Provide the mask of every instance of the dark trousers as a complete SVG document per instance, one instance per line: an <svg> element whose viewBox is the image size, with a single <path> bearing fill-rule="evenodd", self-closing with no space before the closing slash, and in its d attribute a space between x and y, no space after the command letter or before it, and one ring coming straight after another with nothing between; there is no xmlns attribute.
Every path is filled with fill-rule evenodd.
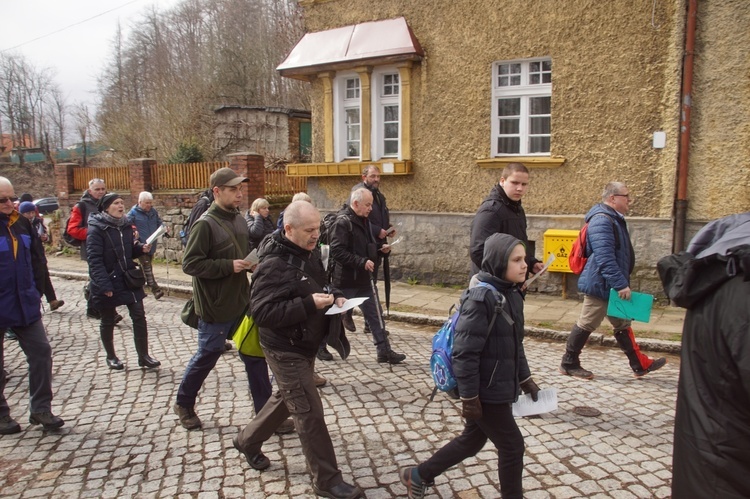
<svg viewBox="0 0 750 499"><path fill-rule="evenodd" d="M502 498L523 498L522 483L524 444L522 435L513 417L511 404L490 404L482 403L483 417L478 420L467 420L463 432L439 450L430 458L418 466L418 471L423 481L430 483L438 476L451 467L476 454L482 449L489 437L498 451L498 473Z"/></svg>
<svg viewBox="0 0 750 499"><path fill-rule="evenodd" d="M153 256L150 254L145 254L138 257L142 269L148 285L151 289L153 291L160 289L155 279L152 262Z"/></svg>
<svg viewBox="0 0 750 499"><path fill-rule="evenodd" d="M291 415L295 425L307 463L312 472L315 485L322 490L329 490L343 481L326 424L321 400L313 379L314 358L308 358L300 354L264 349L267 362L275 376L279 390L274 393L256 416L238 435L238 442L241 449L249 455L260 453L264 442L273 435L278 426Z"/></svg>
<svg viewBox="0 0 750 499"><path fill-rule="evenodd" d="M13 326L13 331L17 337L19 345L26 356L29 370L30 413L51 412L51 403L53 394L51 385L52 373L52 351L41 319L28 326ZM4 371L4 329L0 335L0 417L10 415L10 410L4 395L4 389L7 381Z"/></svg>
<svg viewBox="0 0 750 499"><path fill-rule="evenodd" d="M206 323L199 319L198 334L198 349L189 362L178 390L176 402L182 407L193 408L199 391L208 375L225 350L225 344L229 330L235 321L220 323Z"/></svg>
<svg viewBox="0 0 750 499"><path fill-rule="evenodd" d="M148 336L146 319L144 306L142 301L138 301L127 305L128 310L133 326L134 343L139 354L141 353L143 343L147 341ZM108 358L112 358L116 357L113 340L114 328L116 323L115 318L117 313L115 307L98 309L101 315L100 330L100 337Z"/></svg>
<svg viewBox="0 0 750 499"><path fill-rule="evenodd" d="M253 401L256 416L272 395L272 388L270 379L268 373L268 366L265 358L245 355L240 352L239 355L244 364L248 378L249 388Z"/></svg>
<svg viewBox="0 0 750 499"><path fill-rule="evenodd" d="M349 288L341 289L341 291L347 299L358 297L369 297L359 307L370 330L378 353L386 353L391 348L385 333L385 326L383 321L382 310L379 303L377 294L373 290L373 284L368 286L359 288Z"/></svg>
<svg viewBox="0 0 750 499"><path fill-rule="evenodd" d="M45 264L44 274L45 274L44 288L43 293L45 297L47 302L49 303L57 299L55 291L51 281L50 274Z"/></svg>

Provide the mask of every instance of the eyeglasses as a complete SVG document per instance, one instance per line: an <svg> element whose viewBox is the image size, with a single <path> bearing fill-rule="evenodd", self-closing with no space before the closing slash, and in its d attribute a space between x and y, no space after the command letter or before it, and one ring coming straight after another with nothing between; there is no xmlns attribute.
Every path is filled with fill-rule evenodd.
<svg viewBox="0 0 750 499"><path fill-rule="evenodd" d="M630 194L613 194L614 197L624 197L630 200L631 198Z"/></svg>
<svg viewBox="0 0 750 499"><path fill-rule="evenodd" d="M14 203L20 199L17 197L4 197L0 198L0 204L4 204L10 201Z"/></svg>

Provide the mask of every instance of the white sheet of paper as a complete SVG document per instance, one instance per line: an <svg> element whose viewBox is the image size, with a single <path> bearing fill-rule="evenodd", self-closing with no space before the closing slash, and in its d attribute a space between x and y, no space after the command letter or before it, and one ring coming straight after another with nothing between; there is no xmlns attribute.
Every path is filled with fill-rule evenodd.
<svg viewBox="0 0 750 499"><path fill-rule="evenodd" d="M147 244L152 244L157 238L166 233L166 227L163 225L158 228L147 238L146 243Z"/></svg>
<svg viewBox="0 0 750 499"><path fill-rule="evenodd" d="M347 300L341 308L336 305L332 305L330 309L326 311L325 315L334 315L343 313L358 306L368 299L368 297L354 297Z"/></svg>
<svg viewBox="0 0 750 499"><path fill-rule="evenodd" d="M538 391L538 401L534 402L530 394L525 394L520 396L517 402L512 404L512 411L514 417L528 416L547 413L557 410L558 405L557 400L557 392L556 388L546 388Z"/></svg>
<svg viewBox="0 0 750 499"><path fill-rule="evenodd" d="M534 275L527 280L524 285L526 288L545 272L556 258L554 254L550 253L549 257L545 263L545 264L540 272Z"/></svg>
<svg viewBox="0 0 750 499"><path fill-rule="evenodd" d="M259 258L257 254L257 249L253 249L244 259L245 261L250 263L253 265L257 264L259 262Z"/></svg>

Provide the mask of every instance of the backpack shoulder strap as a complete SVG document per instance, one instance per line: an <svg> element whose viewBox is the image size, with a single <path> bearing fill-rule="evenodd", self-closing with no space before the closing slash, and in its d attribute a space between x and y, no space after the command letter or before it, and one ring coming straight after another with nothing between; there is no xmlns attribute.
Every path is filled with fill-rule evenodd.
<svg viewBox="0 0 750 499"><path fill-rule="evenodd" d="M617 223L614 218L610 215L604 212L600 212L593 216L592 219L596 216L601 215L606 216L610 221L612 225L613 230L615 239L615 248L618 249L620 248L619 232L617 227Z"/></svg>
<svg viewBox="0 0 750 499"><path fill-rule="evenodd" d="M509 325L514 325L514 322L512 318L505 308L507 303L505 296L498 292L496 288L490 284L482 281L479 281L477 285L483 287L490 289L495 299L494 313L488 328L488 334L492 331L496 319L498 315L502 315Z"/></svg>

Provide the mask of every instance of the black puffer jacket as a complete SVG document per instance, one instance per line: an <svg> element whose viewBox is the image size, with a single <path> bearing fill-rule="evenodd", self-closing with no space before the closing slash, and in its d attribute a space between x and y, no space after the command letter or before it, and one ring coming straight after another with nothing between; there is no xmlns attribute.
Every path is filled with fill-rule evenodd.
<svg viewBox="0 0 750 499"><path fill-rule="evenodd" d="M530 373L523 346L524 330L523 297L517 285L495 276L505 276L508 260L513 249L521 241L507 234L497 234L488 239L484 252L484 257L478 279L495 287L501 296L500 302L496 300L491 289L479 285L464 291L461 300L461 313L456 326L452 360L461 398L472 398L478 395L482 402L493 404L513 403L521 393L519 382L529 377ZM501 313L495 314L498 302L514 324ZM492 329L487 331L494 315L497 315Z"/></svg>
<svg viewBox="0 0 750 499"><path fill-rule="evenodd" d="M325 316L325 309L316 309L312 293L323 293L326 282L326 274L318 253L304 250L288 240L281 231L277 231L263 241L259 253L261 260L254 273L250 300L252 315L259 327L261 345L265 348L296 353L309 357L314 357L322 340L328 329L330 316ZM333 290L335 297L343 296L339 291Z"/></svg>
<svg viewBox="0 0 750 499"><path fill-rule="evenodd" d="M681 362L676 408L673 462L672 497L677 499L699 497L734 498L750 498L750 476L747 471L750 460L750 212L716 221L705 227L692 241L688 251L660 259L658 267L665 291L677 305L687 308L682 337Z"/></svg>
<svg viewBox="0 0 750 499"><path fill-rule="evenodd" d="M338 217L332 228L330 236L330 256L335 262L332 275L332 281L335 286L341 289L366 287L370 285L371 273L364 268L368 259L377 263L377 248L369 227L368 219L357 215L348 205L344 214Z"/></svg>
<svg viewBox="0 0 750 499"><path fill-rule="evenodd" d="M95 308L111 308L136 302L145 299L144 289L132 290L126 286L123 275L123 269L131 269L136 267L133 258L143 254L142 243L134 241L132 227L130 223L119 226L113 224L104 219L101 213L89 216L87 239L87 256L89 268L91 301ZM113 295L109 297L105 296L106 291L112 291Z"/></svg>
<svg viewBox="0 0 750 499"><path fill-rule="evenodd" d="M274 232L276 228L270 217L263 217L261 214L251 215L249 209L244 216L248 227L248 236L251 250L258 247L264 237Z"/></svg>
<svg viewBox="0 0 750 499"><path fill-rule="evenodd" d="M527 222L524 210L520 201L514 201L508 198L500 184L496 184L480 206L471 224L470 247L470 256L472 264L472 275L480 271L483 255L484 242L491 235L495 233L501 233L510 235L522 241L528 248L527 227ZM530 271L538 260L531 254L527 254L526 260Z"/></svg>

